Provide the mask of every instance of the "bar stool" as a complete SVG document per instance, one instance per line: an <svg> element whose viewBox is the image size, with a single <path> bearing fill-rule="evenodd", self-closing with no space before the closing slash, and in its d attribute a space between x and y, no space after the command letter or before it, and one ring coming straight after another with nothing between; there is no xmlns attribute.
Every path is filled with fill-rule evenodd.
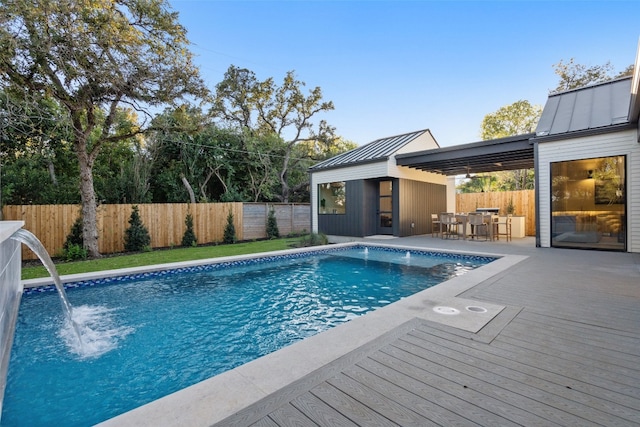
<svg viewBox="0 0 640 427"><path fill-rule="evenodd" d="M501 235L506 237L506 242L512 240L512 214L508 214L504 219L498 219L497 226L496 238L498 241ZM504 226L504 232L501 232L501 226Z"/></svg>
<svg viewBox="0 0 640 427"><path fill-rule="evenodd" d="M491 214L490 217L489 221L490 225L490 233L491 241L492 241L498 237L499 225L498 227L499 220L499 216L495 214Z"/></svg>
<svg viewBox="0 0 640 427"><path fill-rule="evenodd" d="M470 225L472 230L469 236L474 239L484 234L485 241L488 240L490 234L489 229L490 224L486 223L483 213L469 213L468 216Z"/></svg>
<svg viewBox="0 0 640 427"><path fill-rule="evenodd" d="M441 229L441 235L442 239L448 238L451 236L456 236L456 238L459 238L458 231L458 227L459 223L456 219L454 213L440 213Z"/></svg>
<svg viewBox="0 0 640 427"><path fill-rule="evenodd" d="M431 214L432 232L432 237L434 237L434 235L439 235L442 231L441 222L437 214ZM436 229L437 226L437 231Z"/></svg>

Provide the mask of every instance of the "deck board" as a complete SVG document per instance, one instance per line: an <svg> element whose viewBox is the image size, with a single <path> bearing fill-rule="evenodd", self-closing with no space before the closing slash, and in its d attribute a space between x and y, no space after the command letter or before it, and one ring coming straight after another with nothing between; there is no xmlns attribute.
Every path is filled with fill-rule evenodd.
<svg viewBox="0 0 640 427"><path fill-rule="evenodd" d="M319 425L353 427L357 427L357 425L334 409L312 394L310 393L304 393L304 394L294 399L291 403L299 410L304 413L313 421Z"/></svg>
<svg viewBox="0 0 640 427"><path fill-rule="evenodd" d="M527 410L539 416L561 424L588 425L597 425L597 423L606 423L609 416L593 409L590 405L570 399L567 395L567 389L559 387L551 388L545 386L544 382L532 375L525 375L517 371L505 367L501 359L497 358L471 356L467 354L441 351L439 357L428 355L433 360L446 365L457 372L466 379L466 383L471 385L487 394ZM415 348L415 340L408 336L407 340L399 341L405 343L404 347Z"/></svg>
<svg viewBox="0 0 640 427"><path fill-rule="evenodd" d="M493 361L499 361L499 366L510 369L511 378L532 384L552 394L564 396L568 394L576 401L608 413L613 414L632 421L638 417L638 408L640 408L640 400L629 396L600 387L563 375L559 372L550 370L546 365L536 366L527 363L523 356L513 351L505 351L495 346L484 346L474 342L458 343L449 339L436 329L430 328L431 343L435 346L447 348L463 348L466 355L475 357L480 360ZM481 369L487 369L486 365L481 365Z"/></svg>
<svg viewBox="0 0 640 427"><path fill-rule="evenodd" d="M464 298L507 306L501 313L476 334L418 318L379 338L220 422L219 426L284 426L288 425L351 426L471 426L549 426L640 425L640 291L638 259L622 254L525 249L530 258L460 294ZM465 242L442 242L448 246ZM566 258L571 262L561 262L558 257Z"/></svg>
<svg viewBox="0 0 640 427"><path fill-rule="evenodd" d="M241 413L248 412L264 426L313 425L327 426L336 425L346 426L515 425L567 426L634 425L640 423L640 394L635 345L639 337L626 332L620 335L627 350L622 357L613 353L608 345L616 342L602 327L567 321L555 322L541 314L524 310L517 310L517 314L490 343L474 339L452 328L426 321L419 321L406 331L345 360L331 376L316 375L315 384L300 388L295 397L289 389L285 399L273 395L269 405L259 402L218 425L239 425L238 420L250 419ZM598 344L589 348L589 339L595 340Z"/></svg>

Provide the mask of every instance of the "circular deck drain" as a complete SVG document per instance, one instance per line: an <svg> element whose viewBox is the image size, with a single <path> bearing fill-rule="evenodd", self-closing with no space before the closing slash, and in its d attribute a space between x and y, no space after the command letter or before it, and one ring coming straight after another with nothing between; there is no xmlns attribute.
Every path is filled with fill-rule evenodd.
<svg viewBox="0 0 640 427"><path fill-rule="evenodd" d="M483 307L479 306L468 306L467 305L466 310L473 312L480 313L486 313L487 311L487 309Z"/></svg>
<svg viewBox="0 0 640 427"><path fill-rule="evenodd" d="M440 314L452 315L456 315L460 313L461 312L457 309L452 307L441 306L437 306L433 308L433 311Z"/></svg>

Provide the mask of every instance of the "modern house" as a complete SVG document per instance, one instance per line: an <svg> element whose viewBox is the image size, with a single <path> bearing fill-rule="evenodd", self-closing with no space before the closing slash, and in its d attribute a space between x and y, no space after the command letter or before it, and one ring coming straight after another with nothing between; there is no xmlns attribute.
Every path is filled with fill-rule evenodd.
<svg viewBox="0 0 640 427"><path fill-rule="evenodd" d="M444 148L440 148L428 130L380 139L318 164L310 169L311 179L312 230L330 235L363 237L369 235L386 234L400 237L430 233L430 213L455 210L455 175L527 168L536 168L536 245L540 247L562 247L640 252L640 99L638 95L640 83L640 45L633 76L564 92L549 95L535 133Z"/></svg>
<svg viewBox="0 0 640 427"><path fill-rule="evenodd" d="M439 148L429 129L380 139L322 162L311 168L312 229L330 235L355 236L360 237L379 234L402 236L428 233L431 229L431 212L446 211L447 176L433 172L425 172L399 165L395 157L400 154Z"/></svg>

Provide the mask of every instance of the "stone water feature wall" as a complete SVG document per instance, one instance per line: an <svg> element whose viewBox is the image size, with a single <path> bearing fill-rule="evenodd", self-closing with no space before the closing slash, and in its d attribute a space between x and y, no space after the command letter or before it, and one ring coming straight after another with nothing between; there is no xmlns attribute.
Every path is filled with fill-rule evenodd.
<svg viewBox="0 0 640 427"><path fill-rule="evenodd" d="M1 414L5 388L14 330L22 291L21 282L21 243L10 238L14 233L25 224L21 221L0 221L0 414Z"/></svg>

